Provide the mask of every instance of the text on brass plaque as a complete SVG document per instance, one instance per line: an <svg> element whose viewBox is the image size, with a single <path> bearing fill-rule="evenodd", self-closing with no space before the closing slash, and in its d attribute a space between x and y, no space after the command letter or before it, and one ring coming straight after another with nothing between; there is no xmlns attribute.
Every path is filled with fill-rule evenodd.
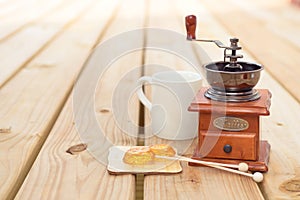
<svg viewBox="0 0 300 200"><path fill-rule="evenodd" d="M249 125L249 123L245 120L240 118L234 117L230 117L226 116L228 117L219 117L214 120L213 123L214 126L219 129L229 131L242 131L248 129Z"/></svg>

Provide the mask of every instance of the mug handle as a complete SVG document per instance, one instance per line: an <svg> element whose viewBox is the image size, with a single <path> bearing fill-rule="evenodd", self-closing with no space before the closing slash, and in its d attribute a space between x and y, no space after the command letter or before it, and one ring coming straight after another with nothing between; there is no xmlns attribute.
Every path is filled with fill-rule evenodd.
<svg viewBox="0 0 300 200"><path fill-rule="evenodd" d="M149 100L145 95L143 91L142 86L146 83L150 83L151 85L152 81L152 77L148 76L144 76L139 79L137 84L138 84L139 89L137 90L137 94L139 99L145 107L149 109L151 112L152 107L152 103Z"/></svg>

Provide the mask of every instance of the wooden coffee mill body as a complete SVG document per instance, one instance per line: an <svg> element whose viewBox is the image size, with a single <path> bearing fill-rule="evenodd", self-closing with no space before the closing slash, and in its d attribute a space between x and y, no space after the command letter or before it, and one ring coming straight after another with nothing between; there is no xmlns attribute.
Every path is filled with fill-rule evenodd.
<svg viewBox="0 0 300 200"><path fill-rule="evenodd" d="M268 165L270 146L268 142L260 140L260 115L269 115L269 111L271 94L268 90L259 90L261 96L259 100L241 103L232 103L220 102L208 99L203 95L208 88L202 88L198 93L196 97L190 105L189 110L195 112L199 112L198 139L198 144L192 158L200 160L210 161L228 164L237 164L244 162L248 164L250 171L259 171L264 172L268 171ZM191 165L195 165L194 163L190 163Z"/></svg>
<svg viewBox="0 0 300 200"><path fill-rule="evenodd" d="M244 162L248 164L250 171L257 171L264 172L268 171L268 165L270 149L269 142L260 140L260 116L270 115L269 111L271 99L271 93L266 89L256 90L252 88L257 84L260 76L260 72L263 68L260 64L244 62L238 62L237 59L244 57L241 55L237 55L236 51L242 49L237 45L238 41L237 37L230 39L230 46L226 46L219 41L215 40L200 40L195 38L196 20L195 16L191 15L186 17L187 39L192 41L209 42L213 42L219 47L224 49L224 61L214 62L204 66L206 70L206 78L211 87L207 88L202 88L191 103L189 111L199 113L198 137L198 144L193 155L193 159L209 161L227 164L237 164ZM226 53L227 49L231 51L231 55ZM188 163L191 165L198 165L194 163ZM228 57L231 61L225 61Z"/></svg>

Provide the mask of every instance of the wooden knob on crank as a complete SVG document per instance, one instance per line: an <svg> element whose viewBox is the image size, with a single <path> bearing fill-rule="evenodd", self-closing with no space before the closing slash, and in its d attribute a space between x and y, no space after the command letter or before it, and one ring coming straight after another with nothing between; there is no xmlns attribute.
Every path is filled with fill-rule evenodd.
<svg viewBox="0 0 300 200"><path fill-rule="evenodd" d="M195 15L189 15L185 17L185 21L187 33L187 39L189 40L196 39L195 33L196 31L196 26L197 22L196 17Z"/></svg>

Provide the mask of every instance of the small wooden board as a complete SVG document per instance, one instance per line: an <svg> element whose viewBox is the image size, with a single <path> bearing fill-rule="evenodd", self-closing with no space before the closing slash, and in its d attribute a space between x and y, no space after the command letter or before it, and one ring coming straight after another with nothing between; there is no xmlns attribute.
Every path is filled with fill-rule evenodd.
<svg viewBox="0 0 300 200"><path fill-rule="evenodd" d="M108 164L107 169L110 174L116 174L114 175L121 174L174 174L182 172L182 168L179 161L167 160L158 160L154 161L150 164L142 165L133 165L127 164L123 162L123 158L126 151L130 149L132 147L137 147L135 146L114 146L109 149Z"/></svg>

